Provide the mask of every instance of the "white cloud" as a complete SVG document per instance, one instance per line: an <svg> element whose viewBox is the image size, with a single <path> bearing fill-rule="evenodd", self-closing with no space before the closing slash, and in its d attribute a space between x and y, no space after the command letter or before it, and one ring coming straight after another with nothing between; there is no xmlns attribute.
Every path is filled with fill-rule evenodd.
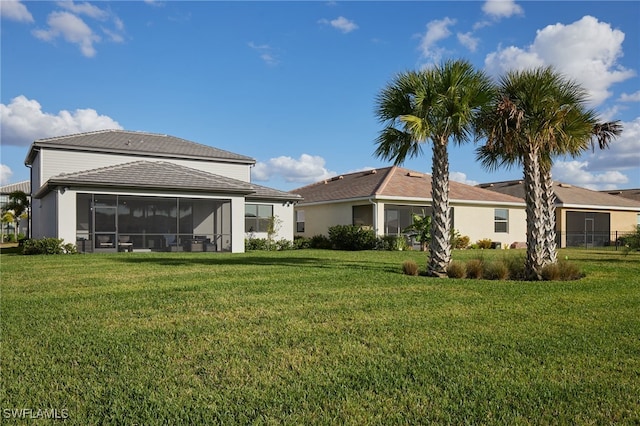
<svg viewBox="0 0 640 426"><path fill-rule="evenodd" d="M336 173L325 168L325 162L324 158L307 154L303 154L297 159L287 156L282 156L270 159L265 162L257 162L251 173L253 180L260 181L266 181L275 176L280 176L287 182L310 183L329 178L336 175Z"/></svg>
<svg viewBox="0 0 640 426"><path fill-rule="evenodd" d="M619 98L618 101L623 102L640 102L640 90L632 94L622 93Z"/></svg>
<svg viewBox="0 0 640 426"><path fill-rule="evenodd" d="M34 22L33 17L24 4L17 0L2 0L0 3L0 17L15 21L22 22L30 23Z"/></svg>
<svg viewBox="0 0 640 426"><path fill-rule="evenodd" d="M273 66L277 65L280 62L276 55L273 52L274 49L268 44L257 44L253 42L249 42L248 46L259 53L259 57L268 65Z"/></svg>
<svg viewBox="0 0 640 426"><path fill-rule="evenodd" d="M0 185L5 185L9 183L10 183L10 179L13 174L13 172L10 167L4 164L0 164Z"/></svg>
<svg viewBox="0 0 640 426"><path fill-rule="evenodd" d="M555 163L552 169L553 180L571 184L595 190L599 190L616 189L629 182L629 180L627 176L618 171L607 171L600 173L595 173L588 170L589 162L573 161L564 162L560 161Z"/></svg>
<svg viewBox="0 0 640 426"><path fill-rule="evenodd" d="M608 88L612 85L625 80L635 75L634 70L627 70L617 62L622 55L622 44L625 36L622 31L611 28L610 24L602 22L591 16L585 16L579 20L569 25L560 24L550 25L538 31L534 42L525 48L510 46L489 54L485 60L485 65L489 73L499 75L508 70L516 69L520 70L534 66L552 65L560 71L581 84L590 92L592 105L599 105L612 95Z"/></svg>
<svg viewBox="0 0 640 426"><path fill-rule="evenodd" d="M598 148L583 155L578 159L570 161L555 161L552 172L555 180L563 181L569 183L594 189L610 189L619 188L623 185L629 183L629 177L622 172L628 172L636 174L640 173L640 117L631 122L624 122L622 135L611 142L608 149L602 150ZM637 186L637 181L633 186Z"/></svg>
<svg viewBox="0 0 640 426"><path fill-rule="evenodd" d="M450 180L469 185L474 186L478 185L479 183L480 182L474 180L468 179L466 174L462 172L450 172L449 176Z"/></svg>
<svg viewBox="0 0 640 426"><path fill-rule="evenodd" d="M353 21L341 16L337 18L332 20L322 19L317 22L324 25L329 25L338 30L346 34L355 30L359 28L357 24Z"/></svg>
<svg viewBox="0 0 640 426"><path fill-rule="evenodd" d="M60 111L56 114L43 112L40 103L35 100L31 100L22 95L12 99L8 105L0 104L0 137L3 144L21 146L26 146L37 139L105 129L122 129L119 123L107 116L98 114L94 109L77 109L72 112L65 110Z"/></svg>
<svg viewBox="0 0 640 426"><path fill-rule="evenodd" d="M427 29L424 35L421 35L420 50L423 57L438 60L443 50L437 47L437 42L449 37L451 34L449 27L455 24L457 20L446 17L441 20L434 20L427 23Z"/></svg>
<svg viewBox="0 0 640 426"><path fill-rule="evenodd" d="M50 28L46 30L34 30L33 34L38 38L45 41L51 41L61 36L67 41L78 45L83 55L87 57L95 57L96 51L93 45L96 42L100 41L100 37L93 33L90 27L81 19L75 15L67 12L52 12L48 17L47 22Z"/></svg>
<svg viewBox="0 0 640 426"><path fill-rule="evenodd" d="M514 0L487 0L482 7L483 12L488 15L496 19L507 18L516 15L523 15L524 13L522 7L516 4Z"/></svg>
<svg viewBox="0 0 640 426"><path fill-rule="evenodd" d="M605 170L622 170L634 168L640 168L640 116L633 121L629 122L622 122L623 130L622 134L616 139L611 142L608 149L602 150L596 147L594 151L582 156L587 159L589 163L588 170L598 171Z"/></svg>
<svg viewBox="0 0 640 426"><path fill-rule="evenodd" d="M457 35L458 41L470 51L475 52L479 43L479 38L473 36L473 32L469 32L465 33L458 33Z"/></svg>
<svg viewBox="0 0 640 426"><path fill-rule="evenodd" d="M85 15L90 17L94 19L102 20L103 21L108 19L109 15L107 11L103 10L96 6L86 2L85 3L77 4L70 0L63 1L59 1L55 4L62 8L70 11L77 15Z"/></svg>

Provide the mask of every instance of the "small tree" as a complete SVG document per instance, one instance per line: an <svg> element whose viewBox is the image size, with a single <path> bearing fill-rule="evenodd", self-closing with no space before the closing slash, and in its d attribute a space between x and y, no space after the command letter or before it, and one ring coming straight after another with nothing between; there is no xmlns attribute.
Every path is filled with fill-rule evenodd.
<svg viewBox="0 0 640 426"><path fill-rule="evenodd" d="M412 232L416 233L415 237L416 241L420 243L422 251L427 251L431 240L431 216L427 215L423 211L422 215L416 214L412 214L412 224L404 229L403 228L403 233Z"/></svg>
<svg viewBox="0 0 640 426"><path fill-rule="evenodd" d="M11 212L13 216L13 221L15 224L14 234L17 240L17 232L21 220L27 218L28 218L29 200L28 195L22 191L14 191L9 194L7 204L3 207L2 212L3 216L1 221L5 222L5 214Z"/></svg>
<svg viewBox="0 0 640 426"><path fill-rule="evenodd" d="M267 231L267 241L268 249L270 250L274 242L274 239L280 230L283 222L277 215L273 215L275 216L270 217L268 226Z"/></svg>

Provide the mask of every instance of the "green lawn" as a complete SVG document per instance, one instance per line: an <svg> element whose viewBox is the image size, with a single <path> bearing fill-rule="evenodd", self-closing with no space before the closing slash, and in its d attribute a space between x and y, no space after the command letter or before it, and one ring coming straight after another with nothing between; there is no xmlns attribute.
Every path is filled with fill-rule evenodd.
<svg viewBox="0 0 640 426"><path fill-rule="evenodd" d="M451 424L640 424L640 253L560 251L584 270L588 277L574 282L526 282L455 280L405 276L401 272L402 261L410 259L426 264L424 252L348 252L304 250L238 254L186 253L123 253L108 255L47 256L1 255L0 423L15 423L9 409L31 409L32 418L41 410L59 410L70 424L382 424L446 423ZM484 257L512 255L515 251L485 250ZM456 252L455 258L472 258L478 251Z"/></svg>

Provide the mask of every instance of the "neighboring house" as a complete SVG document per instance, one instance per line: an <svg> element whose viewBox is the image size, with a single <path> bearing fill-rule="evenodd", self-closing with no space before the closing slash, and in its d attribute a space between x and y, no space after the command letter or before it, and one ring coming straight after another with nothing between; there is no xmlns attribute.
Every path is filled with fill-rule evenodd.
<svg viewBox="0 0 640 426"><path fill-rule="evenodd" d="M296 235L309 237L320 234L327 235L329 227L336 225L356 225L372 227L378 235L402 235L405 228L412 224L412 213L431 214L431 175L394 166L338 176L291 191L302 196L303 200L295 206L296 220ZM526 241L525 205L522 199L451 181L450 186L450 205L452 213L452 228L469 237L472 242L487 238L504 245Z"/></svg>
<svg viewBox="0 0 640 426"><path fill-rule="evenodd" d="M613 190L599 191L602 192L607 193L611 195L619 196L625 198L634 200L640 202L640 189L623 189L621 190ZM640 221L638 224L640 225Z"/></svg>
<svg viewBox="0 0 640 426"><path fill-rule="evenodd" d="M24 164L31 168L32 238L55 237L77 244L79 251L151 250L156 251L221 251L244 252L244 238L249 235L266 236L267 225L272 217L277 216L283 223L275 238L293 240L293 205L300 196L250 183L250 169L256 162L252 158L167 135L117 130L106 130L38 140L32 143Z"/></svg>
<svg viewBox="0 0 640 426"><path fill-rule="evenodd" d="M9 201L9 196L12 192L21 191L28 195L30 194L30 183L28 180L6 185L1 187L0 188L0 212ZM17 231L18 234L28 235L29 227L29 219L22 219L19 223L19 227ZM13 235L15 226L15 223L2 223L2 235Z"/></svg>
<svg viewBox="0 0 640 426"><path fill-rule="evenodd" d="M553 186L556 197L556 229L559 247L581 247L604 246L615 244L619 237L632 231L640 221L640 202L604 192L596 191L555 181ZM496 192L513 196L524 199L524 186L522 181L507 181L481 184L480 187Z"/></svg>

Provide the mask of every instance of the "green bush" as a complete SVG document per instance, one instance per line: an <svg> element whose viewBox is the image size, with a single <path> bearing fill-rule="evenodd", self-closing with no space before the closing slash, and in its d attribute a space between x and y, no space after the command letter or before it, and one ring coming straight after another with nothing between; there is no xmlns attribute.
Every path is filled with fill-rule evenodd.
<svg viewBox="0 0 640 426"><path fill-rule="evenodd" d="M403 273L406 275L417 276L418 274L419 268L417 264L414 260L405 260L402 265L403 269Z"/></svg>
<svg viewBox="0 0 640 426"><path fill-rule="evenodd" d="M77 253L76 245L69 243L65 244L62 239L52 238L43 238L41 239L29 239L24 241L23 250L23 255L41 255L64 254L73 254Z"/></svg>
<svg viewBox="0 0 640 426"><path fill-rule="evenodd" d="M275 248L275 250L281 251L288 250L292 250L296 248L294 244L291 240L283 239L282 239L272 244Z"/></svg>
<svg viewBox="0 0 640 426"><path fill-rule="evenodd" d="M483 249L491 249L492 247L492 240L487 238L486 239L478 240L476 244L477 244L478 248Z"/></svg>
<svg viewBox="0 0 640 426"><path fill-rule="evenodd" d="M503 256L502 263L507 267L509 278L513 280L528 280L525 271L525 258L524 254L519 254L506 256L508 255Z"/></svg>
<svg viewBox="0 0 640 426"><path fill-rule="evenodd" d="M249 239L245 239L245 251L267 250L268 244L268 242L266 238L247 238Z"/></svg>
<svg viewBox="0 0 640 426"><path fill-rule="evenodd" d="M313 249L330 249L333 247L332 246L331 242L327 236L320 234L311 237L309 244L309 247Z"/></svg>
<svg viewBox="0 0 640 426"><path fill-rule="evenodd" d="M626 235L620 239L623 246L624 246L624 250L625 254L627 254L632 251L636 251L640 250L640 225L638 225L635 230L635 231L630 234Z"/></svg>
<svg viewBox="0 0 640 426"><path fill-rule="evenodd" d="M449 278L466 278L466 268L464 263L460 261L452 261L447 267L446 271Z"/></svg>
<svg viewBox="0 0 640 426"><path fill-rule="evenodd" d="M376 240L375 247L377 250L398 251L406 250L410 248L405 237L403 236L397 236L387 235L382 237L378 237Z"/></svg>
<svg viewBox="0 0 640 426"><path fill-rule="evenodd" d="M489 263L484 263L482 271L482 278L490 280L506 280L509 276L509 270L507 266L501 261L497 260Z"/></svg>
<svg viewBox="0 0 640 426"><path fill-rule="evenodd" d="M466 236L462 236L458 230L452 229L451 232L451 236L450 240L451 242L452 248L457 249L464 249L468 247L470 243L470 237Z"/></svg>
<svg viewBox="0 0 640 426"><path fill-rule="evenodd" d="M293 242L294 248L297 249L306 249L310 248L311 244L311 240L308 238L300 236L295 236Z"/></svg>
<svg viewBox="0 0 640 426"><path fill-rule="evenodd" d="M376 237L374 231L369 229L365 229L359 226L353 225L337 225L329 228L329 239L333 248L339 250L344 250L353 251L374 249L376 245Z"/></svg>

